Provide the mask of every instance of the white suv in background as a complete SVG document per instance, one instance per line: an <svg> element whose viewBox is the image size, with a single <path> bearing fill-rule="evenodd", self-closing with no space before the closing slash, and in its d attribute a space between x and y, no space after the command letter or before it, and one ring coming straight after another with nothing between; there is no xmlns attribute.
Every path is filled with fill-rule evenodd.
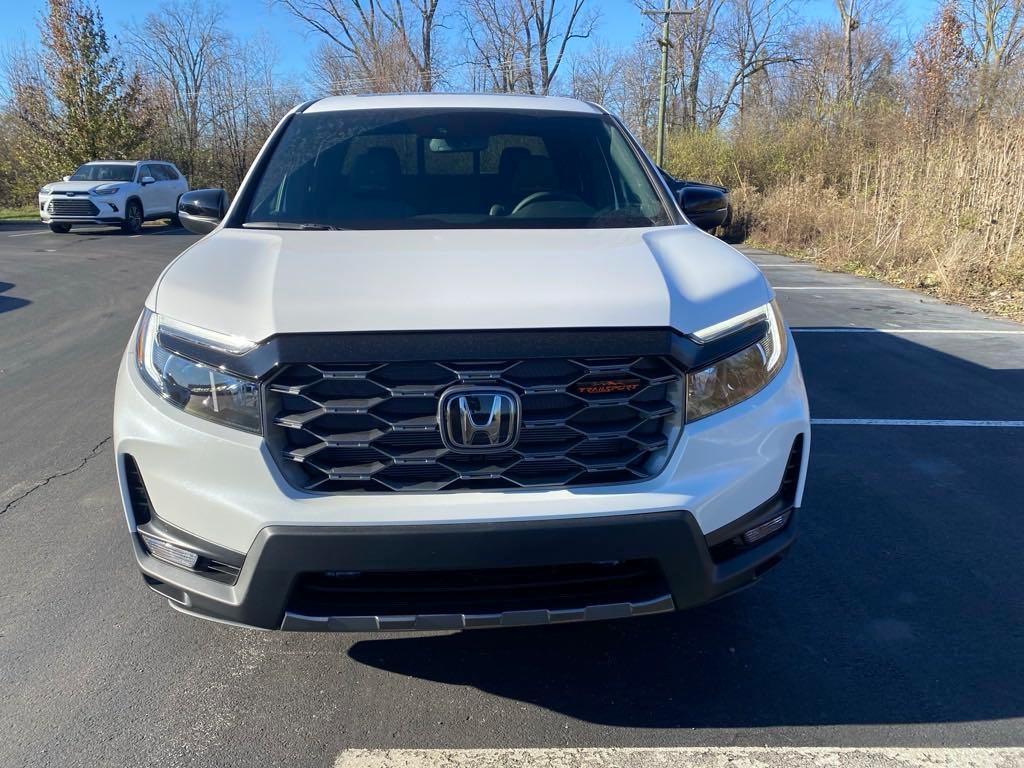
<svg viewBox="0 0 1024 768"><path fill-rule="evenodd" d="M39 191L39 208L41 220L57 233L67 233L74 224L104 224L120 226L127 233L138 233L144 221L165 218L176 220L177 201L188 189L187 180L173 164L160 161L97 161L84 164L61 182L49 183Z"/></svg>
<svg viewBox="0 0 1024 768"><path fill-rule="evenodd" d="M330 97L295 108L274 131L226 212L224 190L198 190L182 196L181 224L205 236L169 265L151 291L120 366L114 411L114 449L126 520L145 583L183 613L231 623L288 630L430 630L557 623L658 613L702 604L750 585L778 563L794 540L809 452L808 406L797 354L764 275L741 253L689 223L655 166L616 118L595 105L560 97L434 95Z"/></svg>

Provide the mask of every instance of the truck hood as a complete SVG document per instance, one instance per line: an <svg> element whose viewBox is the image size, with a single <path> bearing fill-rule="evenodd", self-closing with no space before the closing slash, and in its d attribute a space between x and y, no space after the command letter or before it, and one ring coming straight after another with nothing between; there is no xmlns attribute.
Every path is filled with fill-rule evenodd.
<svg viewBox="0 0 1024 768"><path fill-rule="evenodd" d="M157 312L194 325L258 341L281 333L320 332L625 327L672 327L684 333L704 328L770 301L771 291L758 269L736 250L691 226L640 229L570 230L290 231L220 229L192 246L166 269L146 304Z"/></svg>

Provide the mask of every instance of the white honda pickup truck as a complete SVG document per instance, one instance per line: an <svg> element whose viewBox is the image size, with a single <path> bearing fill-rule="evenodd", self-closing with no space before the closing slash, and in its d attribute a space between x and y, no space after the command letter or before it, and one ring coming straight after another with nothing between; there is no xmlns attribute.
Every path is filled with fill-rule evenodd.
<svg viewBox="0 0 1024 768"><path fill-rule="evenodd" d="M168 265L149 295L120 367L114 417L115 462L128 526L145 583L182 613L240 625L303 631L428 630L547 624L652 614L695 606L751 585L780 561L794 540L809 452L808 404L796 352L764 275L739 252L690 224L657 169L619 121L597 105L554 97L423 95L325 98L298 106L276 127L229 206L221 189L185 193L178 214L188 229L206 235Z"/></svg>

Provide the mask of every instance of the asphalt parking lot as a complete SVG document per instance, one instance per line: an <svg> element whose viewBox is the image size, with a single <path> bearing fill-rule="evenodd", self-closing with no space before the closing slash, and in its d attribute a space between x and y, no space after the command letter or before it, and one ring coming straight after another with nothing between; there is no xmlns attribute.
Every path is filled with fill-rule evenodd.
<svg viewBox="0 0 1024 768"><path fill-rule="evenodd" d="M35 226L0 226L0 692L0 766L356 766L353 750L688 747L1024 748L1024 327L853 276L827 274L767 252L748 251L771 279L796 338L815 420L809 481L800 521L802 535L790 557L757 587L699 610L626 622L428 635L300 635L239 630L180 616L145 589L132 561L116 490L109 440L115 368L146 294L163 267L195 237L164 225L147 226L140 237L86 229L59 236Z"/></svg>

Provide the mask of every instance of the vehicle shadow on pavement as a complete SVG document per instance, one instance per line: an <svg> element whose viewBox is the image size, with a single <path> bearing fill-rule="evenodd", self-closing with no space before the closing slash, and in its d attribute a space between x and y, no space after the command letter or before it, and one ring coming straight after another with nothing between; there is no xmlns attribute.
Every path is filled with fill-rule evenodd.
<svg viewBox="0 0 1024 768"><path fill-rule="evenodd" d="M182 227L165 221L147 222L140 231L139 236L160 235L190 235L190 233ZM102 237L111 236L126 236L119 227L112 226L108 227L95 227L79 229L73 228L64 236L98 236Z"/></svg>
<svg viewBox="0 0 1024 768"><path fill-rule="evenodd" d="M732 728L795 725L943 723L1005 719L1024 716L1024 524L1024 487L1019 480L1024 461L1024 429L821 426L814 429L808 486L799 520L801 535L787 559L752 589L710 605L681 613L617 622L359 640L349 650L350 658L380 670L479 690L603 725L656 728ZM1024 369L1000 366L994 351L988 366L897 338L850 334L839 339L825 335L799 340L814 416L887 417L892 402L924 419L932 412L954 418L1024 419Z"/></svg>
<svg viewBox="0 0 1024 768"><path fill-rule="evenodd" d="M15 286L12 283L0 281L0 313L16 310L31 304L31 300L16 297L3 295Z"/></svg>

